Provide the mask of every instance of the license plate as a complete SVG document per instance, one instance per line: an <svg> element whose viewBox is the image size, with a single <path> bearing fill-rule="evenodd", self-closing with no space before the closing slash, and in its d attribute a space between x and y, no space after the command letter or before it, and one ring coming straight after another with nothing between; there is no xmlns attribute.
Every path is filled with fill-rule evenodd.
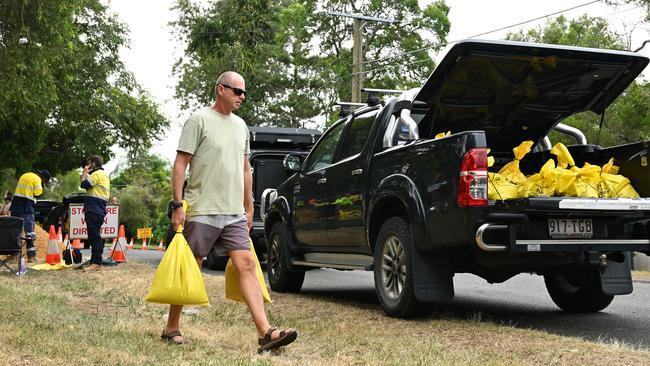
<svg viewBox="0 0 650 366"><path fill-rule="evenodd" d="M593 225L591 219L549 219L548 222L549 236L552 238L591 238L593 234Z"/></svg>

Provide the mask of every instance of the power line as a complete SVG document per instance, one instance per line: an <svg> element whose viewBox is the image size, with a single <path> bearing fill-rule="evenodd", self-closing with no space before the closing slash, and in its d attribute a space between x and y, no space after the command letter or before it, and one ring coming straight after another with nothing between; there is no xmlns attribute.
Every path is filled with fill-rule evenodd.
<svg viewBox="0 0 650 366"><path fill-rule="evenodd" d="M592 0L592 1L558 11L541 16L521 22L474 35L466 38L474 38L507 29L519 26L556 15L590 5L602 1L600 0ZM396 57L392 58L390 62L395 61L407 55L439 47L443 47L460 41L460 39L458 40L437 44L402 53ZM362 62L364 63L377 62L381 62L390 58L390 56L373 60L368 60ZM361 72L366 73L382 70L386 68L384 67L377 69L372 69ZM400 66L398 65L392 65L391 67Z"/></svg>

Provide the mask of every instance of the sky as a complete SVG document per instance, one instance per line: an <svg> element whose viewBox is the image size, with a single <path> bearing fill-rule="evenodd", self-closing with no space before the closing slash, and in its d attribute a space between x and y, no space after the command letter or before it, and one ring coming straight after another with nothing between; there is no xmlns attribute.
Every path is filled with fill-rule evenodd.
<svg viewBox="0 0 650 366"><path fill-rule="evenodd" d="M182 111L174 98L174 88L176 81L171 71L174 63L182 55L183 45L176 40L168 23L176 18L172 10L173 0L108 0L109 8L129 28L130 46L119 51L127 69L132 72L139 83L153 98L159 105L163 114L171 121L169 130L155 142L150 152L161 156L173 162L182 124L192 111ZM513 25L584 4L589 0L549 0L541 1L519 0L496 0L486 1L464 0L445 0L450 7L449 18L452 26L447 41L455 41L475 36L482 33ZM639 47L643 41L650 38L649 25L639 24L645 14L643 9L632 5L623 5L618 7L606 6L603 1L561 13L569 19L577 18L583 14L605 17L610 22L610 27L620 33L627 33L632 30L632 49ZM548 18L477 37L481 39L503 39L508 32L532 28L544 24ZM106 165L108 172L113 171L118 163L125 159L125 152L117 147L113 149L116 157ZM650 45L640 53L650 57ZM431 2L419 0L421 7ZM444 55L444 51L436 57L437 61ZM215 70L215 75L221 70Z"/></svg>

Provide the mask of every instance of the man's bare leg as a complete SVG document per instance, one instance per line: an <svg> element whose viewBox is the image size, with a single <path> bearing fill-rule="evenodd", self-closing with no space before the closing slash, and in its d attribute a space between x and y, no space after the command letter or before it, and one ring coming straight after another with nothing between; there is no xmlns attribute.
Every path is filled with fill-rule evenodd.
<svg viewBox="0 0 650 366"><path fill-rule="evenodd" d="M250 250L236 250L230 252L230 257L239 275L239 279L240 291L249 309L258 332L260 338L264 337L270 327L265 310L260 286L257 279L255 261Z"/></svg>

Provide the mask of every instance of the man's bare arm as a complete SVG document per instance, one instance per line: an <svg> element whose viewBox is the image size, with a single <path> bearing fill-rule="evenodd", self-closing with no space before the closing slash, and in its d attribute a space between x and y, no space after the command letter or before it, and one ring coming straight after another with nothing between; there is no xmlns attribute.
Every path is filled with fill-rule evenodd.
<svg viewBox="0 0 650 366"><path fill-rule="evenodd" d="M172 187L173 201L180 202L183 198L183 186L185 178L185 172L192 158L192 154L178 151L174 163L172 170L172 176L171 183ZM177 226L185 223L185 213L183 209L174 209L172 213L172 226L175 231L179 227Z"/></svg>

